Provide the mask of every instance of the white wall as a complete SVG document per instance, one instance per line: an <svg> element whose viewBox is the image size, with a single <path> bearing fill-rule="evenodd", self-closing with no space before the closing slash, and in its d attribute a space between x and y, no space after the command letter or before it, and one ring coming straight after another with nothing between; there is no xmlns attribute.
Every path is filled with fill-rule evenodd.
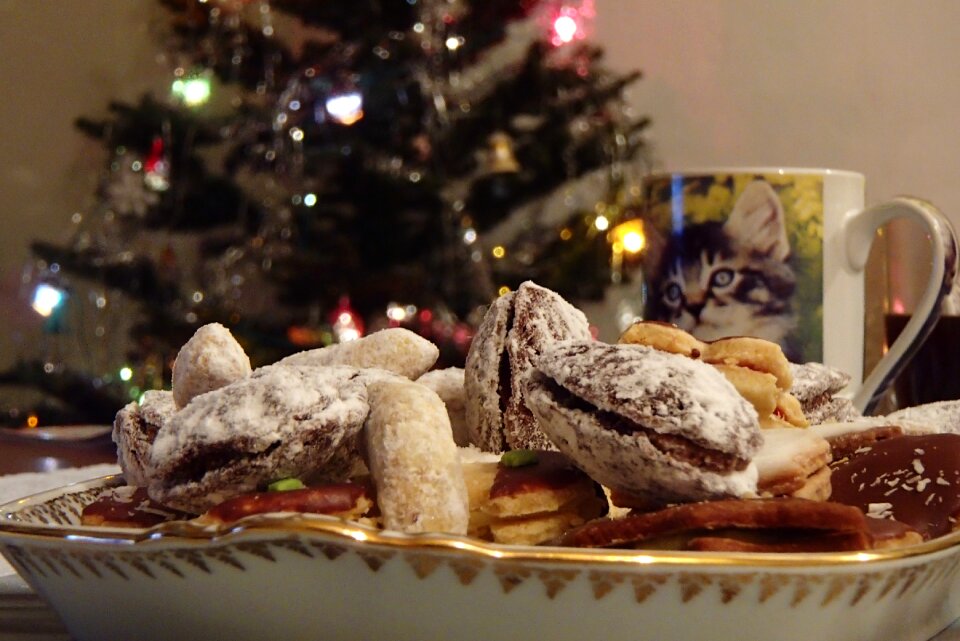
<svg viewBox="0 0 960 641"><path fill-rule="evenodd" d="M960 1L929 0L598 0L595 39L606 47L608 63L620 69L640 68L646 75L629 94L639 111L654 118L651 136L662 164L674 167L715 164L821 166L859 170L867 175L869 203L903 192L923 196L939 205L960 227L960 75L956 71L960 54ZM165 70L154 60L157 49L147 23L157 12L153 2L120 0L0 0L0 225L0 365L15 351L9 337L15 327L30 327L33 320L16 299L18 274L27 257L27 243L36 236L63 241L69 215L87 202L93 182L86 170L96 167L100 157L71 126L79 114L102 114L108 99L135 99L144 88L165 79Z"/></svg>

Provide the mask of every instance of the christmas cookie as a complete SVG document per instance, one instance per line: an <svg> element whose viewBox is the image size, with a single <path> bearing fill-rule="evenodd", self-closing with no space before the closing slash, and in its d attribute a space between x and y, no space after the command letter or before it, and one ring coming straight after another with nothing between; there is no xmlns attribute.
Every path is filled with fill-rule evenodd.
<svg viewBox="0 0 960 641"><path fill-rule="evenodd" d="M446 408L438 395L427 387L410 381L376 381L369 384L370 413L365 426L365 448L370 471L384 528L410 533L427 531L467 534L469 515L467 491L456 446L453 440Z"/></svg>
<svg viewBox="0 0 960 641"><path fill-rule="evenodd" d="M542 351L558 341L577 339L585 340L591 337L588 321L583 313L554 292L528 281L522 284L515 293L501 297L491 306L479 328L466 360L465 383L468 428L473 443L488 451L498 452L507 449L556 449L543 432L525 402L526 382L533 370L533 362Z"/></svg>
<svg viewBox="0 0 960 641"><path fill-rule="evenodd" d="M343 365L361 368L375 368L390 371L413 381L429 370L435 363L439 355L439 350L433 343L409 330L401 328L389 328L372 333L356 340L298 353L278 361L275 365L295 365L318 366Z"/></svg>
<svg viewBox="0 0 960 641"><path fill-rule="evenodd" d="M220 388L249 376L251 372L250 360L242 348L227 328L217 323L210 323L199 328L189 340L181 348L173 364L172 377L172 387L173 397L178 407L184 407L196 396Z"/></svg>
<svg viewBox="0 0 960 641"><path fill-rule="evenodd" d="M615 493L628 495L653 505L755 494L758 469L751 462L762 442L756 411L716 369L697 360L639 345L610 345L594 341L566 341L547 349L536 362L538 371L527 386L527 402L553 443L593 478Z"/></svg>
<svg viewBox="0 0 960 641"><path fill-rule="evenodd" d="M196 398L167 421L158 432L150 452L151 474L149 493L155 501L193 513L200 513L231 497L258 490L274 480L293 477L302 479L339 477L352 463L337 460L343 445L360 430L368 412L366 381L356 367L302 367L288 366L273 368Z"/></svg>
<svg viewBox="0 0 960 641"><path fill-rule="evenodd" d="M444 403L450 420L454 440L457 445L463 447L470 444L470 437L466 426L464 382L464 369L456 367L450 367L430 371L420 377L415 381L435 391Z"/></svg>
<svg viewBox="0 0 960 641"><path fill-rule="evenodd" d="M157 433L165 423L177 410L172 393L168 391L151 390L145 392L141 401L128 404L117 413L113 425L112 438L117 447L118 463L128 484L134 486L144 486L148 484L150 460L150 450Z"/></svg>

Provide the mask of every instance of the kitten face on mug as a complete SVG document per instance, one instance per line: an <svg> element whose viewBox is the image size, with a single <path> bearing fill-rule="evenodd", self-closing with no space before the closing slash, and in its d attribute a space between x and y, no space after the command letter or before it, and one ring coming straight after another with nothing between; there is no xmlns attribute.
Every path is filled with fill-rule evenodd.
<svg viewBox="0 0 960 641"><path fill-rule="evenodd" d="M656 318L673 323L706 341L734 335L755 336L779 343L787 350L785 338L796 325L796 318L791 308L791 298L796 287L796 276L787 261L791 250L786 234L783 208L773 188L766 181L758 180L749 184L743 191L726 221L686 225L668 241L658 271L659 291L652 293Z"/></svg>

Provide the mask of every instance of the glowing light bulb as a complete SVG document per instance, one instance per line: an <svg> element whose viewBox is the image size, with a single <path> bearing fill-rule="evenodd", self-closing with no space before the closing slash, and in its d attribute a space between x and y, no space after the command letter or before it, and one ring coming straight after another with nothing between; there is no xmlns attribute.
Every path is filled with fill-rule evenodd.
<svg viewBox="0 0 960 641"><path fill-rule="evenodd" d="M171 92L184 103L187 107L194 107L202 105L209 101L211 94L211 84L208 78L200 76L185 78L179 78L172 83Z"/></svg>
<svg viewBox="0 0 960 641"><path fill-rule="evenodd" d="M39 418L35 415L31 414L27 419L26 424L28 428L36 428L39 423Z"/></svg>
<svg viewBox="0 0 960 641"><path fill-rule="evenodd" d="M598 215L594 222L594 226L601 231L605 231L609 226L609 219L602 215Z"/></svg>
<svg viewBox="0 0 960 641"><path fill-rule="evenodd" d="M555 38L561 44L571 43L579 30L579 25L571 15L565 14L559 16L554 20L553 27Z"/></svg>
<svg viewBox="0 0 960 641"><path fill-rule="evenodd" d="M506 249L502 246L498 245L492 249L492 254L494 258L501 259L506 255Z"/></svg>
<svg viewBox="0 0 960 641"><path fill-rule="evenodd" d="M123 381L129 381L132 379L133 373L132 369L129 367L124 367L119 370L119 378Z"/></svg>
<svg viewBox="0 0 960 641"><path fill-rule="evenodd" d="M628 231L624 236L622 242L624 249L629 253L639 253L645 246L645 238L641 233L634 231Z"/></svg>
<svg viewBox="0 0 960 641"><path fill-rule="evenodd" d="M363 118L364 113L362 108L363 104L362 95L356 91L340 94L329 97L326 101L325 106L327 112L336 122L348 126L353 124Z"/></svg>
<svg viewBox="0 0 960 641"><path fill-rule="evenodd" d="M49 317L63 302L66 294L60 289L45 283L41 283L35 289L31 307L39 314L44 317Z"/></svg>

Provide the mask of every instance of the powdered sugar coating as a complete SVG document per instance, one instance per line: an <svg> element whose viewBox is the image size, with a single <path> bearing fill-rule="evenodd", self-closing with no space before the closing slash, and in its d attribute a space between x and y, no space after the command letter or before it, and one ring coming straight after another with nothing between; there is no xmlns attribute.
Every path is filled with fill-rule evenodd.
<svg viewBox="0 0 960 641"><path fill-rule="evenodd" d="M902 409L888 414L885 418L891 421L904 421L911 424L925 425L937 433L951 433L960 434L960 400L946 400Z"/></svg>
<svg viewBox="0 0 960 641"><path fill-rule="evenodd" d="M152 476L148 489L151 497L160 502L189 511L198 512L232 496L249 491L278 478L295 477L304 479L320 475L330 466L340 469L342 463L333 460L341 445L359 431L368 412L366 380L355 367L298 367L277 367L200 396L168 420L158 432L151 451Z"/></svg>
<svg viewBox="0 0 960 641"><path fill-rule="evenodd" d="M850 375L838 369L816 362L808 362L802 364L790 363L790 368L793 378L793 382L790 388L790 393L805 405L820 395L826 393L832 394L838 392L848 385L851 379Z"/></svg>
<svg viewBox="0 0 960 641"><path fill-rule="evenodd" d="M452 430L455 443L459 446L466 446L470 444L470 437L466 426L464 381L465 375L464 369L456 367L450 367L430 371L418 378L416 382L428 387L438 394L446 407Z"/></svg>
<svg viewBox="0 0 960 641"><path fill-rule="evenodd" d="M538 369L574 394L600 409L616 413L654 431L681 436L704 447L748 459L756 453L762 442L756 411L716 369L702 362L640 345L611 345L595 341L565 341L546 350L537 361Z"/></svg>
<svg viewBox="0 0 960 641"><path fill-rule="evenodd" d="M555 449L554 445L538 426L534 417L524 400L527 380L534 368L533 364L541 353L557 342L568 340L589 340L591 336L588 321L585 315L555 292L527 280L519 287L514 301L513 322L508 332L506 344L510 362L511 382L510 396L503 416L504 428L507 445L514 449Z"/></svg>
<svg viewBox="0 0 960 641"><path fill-rule="evenodd" d="M411 331L403 328L389 328L375 332L356 340L298 353L287 357L277 362L278 365L300 365L317 366L344 365L361 368L378 368L393 372L411 380L415 380L429 370L436 362L439 356L439 349L433 343Z"/></svg>
<svg viewBox="0 0 960 641"><path fill-rule="evenodd" d="M759 482L762 488L766 482L779 479L794 477L801 479L829 462L829 446L826 439L811 430L792 427L765 428L762 432L763 443L753 460L759 471Z"/></svg>
<svg viewBox="0 0 960 641"><path fill-rule="evenodd" d="M536 415L542 428L547 432L558 449L569 457L592 478L608 488L646 499L653 504L706 500L725 497L740 497L755 496L757 488L757 468L752 462L744 469L723 474L705 470L666 454L653 445L643 432L622 433L604 428L593 413L559 404L546 387L534 385L528 389L527 403Z"/></svg>
<svg viewBox="0 0 960 641"><path fill-rule="evenodd" d="M150 475L150 449L158 431L177 410L172 394L170 391L152 390L145 392L140 403L130 403L119 411L115 417L112 434L112 440L117 446L118 463L128 484L135 486L146 486Z"/></svg>
<svg viewBox="0 0 960 641"><path fill-rule="evenodd" d="M377 491L377 500L385 528L411 533L432 531L466 535L469 518L467 491L458 455L443 402L437 394L425 386L411 382L380 381L369 384L371 410L365 426L366 444L370 469Z"/></svg>
<svg viewBox="0 0 960 641"><path fill-rule="evenodd" d="M249 358L227 328L217 322L201 326L181 348L174 363L172 373L172 387L173 397L178 407L185 407L195 396L220 388L249 376L252 370Z"/></svg>
<svg viewBox="0 0 960 641"><path fill-rule="evenodd" d="M515 293L509 292L495 300L487 310L476 332L466 358L464 383L465 403L465 416L469 442L486 451L501 452L507 447L503 431L503 419L500 404L500 362L504 352Z"/></svg>

